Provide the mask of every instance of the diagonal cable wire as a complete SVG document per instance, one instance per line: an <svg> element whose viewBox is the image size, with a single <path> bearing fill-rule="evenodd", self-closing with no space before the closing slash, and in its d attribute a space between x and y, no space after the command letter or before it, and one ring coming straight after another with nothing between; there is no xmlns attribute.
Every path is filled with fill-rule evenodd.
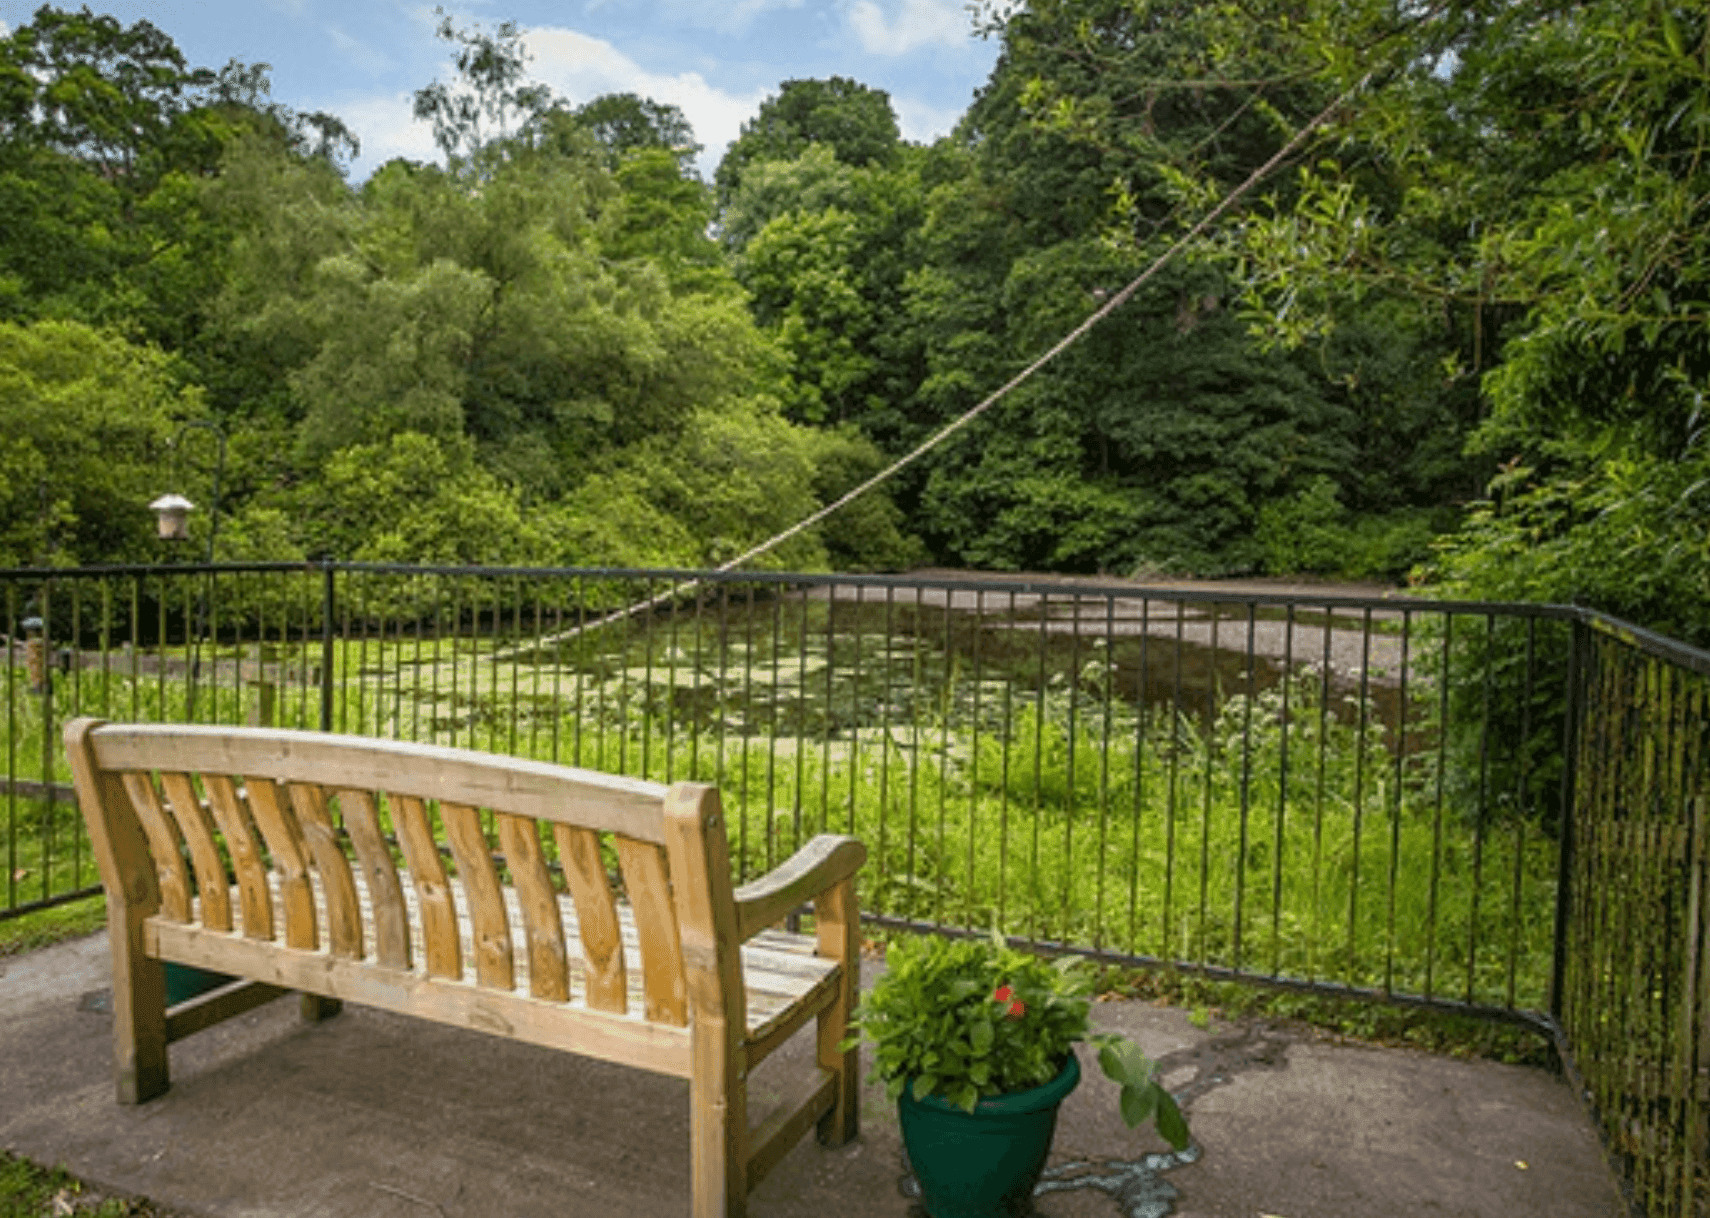
<svg viewBox="0 0 1710 1218"><path fill-rule="evenodd" d="M861 484L788 528L713 569L713 574L725 574L768 552L816 524L899 473L975 421L1078 342L1097 325L1124 304L1252 190L1295 154L1308 138L1367 87L1373 76L1369 72L1305 124L1287 143L1214 206L1126 286L1112 296L1059 341L986 398ZM660 593L559 634L536 640L494 659L506 659L529 650L571 639L649 610L698 588L704 581L698 578L671 585Z"/></svg>

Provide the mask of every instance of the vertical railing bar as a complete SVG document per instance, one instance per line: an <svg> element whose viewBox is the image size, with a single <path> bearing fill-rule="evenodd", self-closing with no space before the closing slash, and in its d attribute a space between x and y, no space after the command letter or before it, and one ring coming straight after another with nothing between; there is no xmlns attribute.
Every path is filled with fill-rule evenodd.
<svg viewBox="0 0 1710 1218"><path fill-rule="evenodd" d="M1095 905L1091 943L1096 951L1104 948L1104 899L1108 866L1108 843L1110 779L1110 757L1114 690L1117 672L1116 655L1115 596L1106 593L1105 627L1100 678L1104 697L1099 780L1099 816Z"/></svg>
<svg viewBox="0 0 1710 1218"><path fill-rule="evenodd" d="M449 712L449 745L457 747L460 712L458 704L461 680L461 650L460 646L462 613L462 580L454 576L449 579L452 590L450 601L450 668L451 682ZM437 715L435 735L437 737Z"/></svg>
<svg viewBox="0 0 1710 1218"><path fill-rule="evenodd" d="M857 584L854 588L855 596L853 647L849 680L850 693L848 774L849 778L849 792L845 833L856 833L857 817L857 778L860 772L860 752L862 719L860 707L861 651L864 616L864 585Z"/></svg>
<svg viewBox="0 0 1710 1218"><path fill-rule="evenodd" d="M6 583L8 661L6 673L7 705L7 772L8 776L17 774L18 720L16 700L16 688L18 668L17 641L19 632L16 583L8 579ZM18 905L19 862L17 844L18 837L17 792L15 784L7 783L7 856L6 879L9 908Z"/></svg>
<svg viewBox="0 0 1710 1218"><path fill-rule="evenodd" d="M689 753L689 776L692 781L703 781L700 765L700 741L703 725L700 713L702 680L704 665L704 637L706 626L705 586L697 583L694 590L694 605L692 617L694 632L689 721L690 740Z"/></svg>
<svg viewBox="0 0 1710 1218"><path fill-rule="evenodd" d="M970 740L968 783L967 861L964 887L968 925L972 929L972 920L979 905L979 890L976 879L976 845L979 824L980 754L983 705L984 611L984 589L977 589L975 593L971 640L972 682Z"/></svg>
<svg viewBox="0 0 1710 1218"><path fill-rule="evenodd" d="M1253 707L1256 695L1256 603L1250 600L1247 604L1247 620L1245 701L1243 709L1241 775L1240 779L1238 848L1233 914L1232 967L1239 970L1242 962L1243 927L1246 866L1249 843L1252 727Z"/></svg>
<svg viewBox="0 0 1710 1218"><path fill-rule="evenodd" d="M1150 598L1143 595L1141 599L1139 654L1135 694L1134 776L1133 784L1132 811L1127 951L1138 954L1138 892L1142 866L1141 843L1141 829L1144 812L1145 755L1148 746L1147 729L1148 718L1149 648L1150 624L1149 616Z"/></svg>
<svg viewBox="0 0 1710 1218"><path fill-rule="evenodd" d="M998 925L1006 934L1010 928L1005 916L1006 910L1009 831L1008 815L1011 748L1013 741L1013 705L1015 680L1011 677L1005 679L1000 766L1000 790L999 813L1000 818L997 917ZM1017 628L1017 596L1013 590L1008 593L1007 631L1013 636Z"/></svg>
<svg viewBox="0 0 1710 1218"><path fill-rule="evenodd" d="M810 608L812 603L811 587L801 587L796 591L801 607L798 624L797 669L795 703L795 780L791 822L793 835L791 851L798 849L803 841L803 810L806 796L805 783L805 765L808 746L809 711L807 670Z"/></svg>
<svg viewBox="0 0 1710 1218"><path fill-rule="evenodd" d="M783 600L781 590L774 584L771 591L772 618L770 643L771 649L771 665L767 743L766 814L766 845L765 866L768 871L778 862L777 853L776 782L777 762L776 752L780 712L782 700L780 689L783 620L782 616Z"/></svg>
<svg viewBox="0 0 1710 1218"><path fill-rule="evenodd" d="M1564 1005L1570 924L1574 894L1573 882L1575 849L1578 757L1583 744L1585 687L1583 664L1589 643L1589 631L1584 622L1577 618L1570 623L1568 660L1566 709L1563 726L1563 765L1557 821L1557 886L1554 919L1549 1010L1558 1025L1564 1025Z"/></svg>
<svg viewBox="0 0 1710 1218"><path fill-rule="evenodd" d="M1201 776L1201 808L1197 946L1196 959L1202 965L1210 963L1207 928L1209 908L1210 852L1213 806L1213 779L1218 767L1219 753L1218 720L1222 689L1219 646L1219 630L1223 604L1209 602L1209 638L1207 668L1206 717L1204 728L1204 766Z"/></svg>
<svg viewBox="0 0 1710 1218"><path fill-rule="evenodd" d="M750 583L745 586L746 610L744 614L744 705L741 750L741 781L743 816L741 831L742 847L742 874L746 877L749 857L747 848L750 777L750 743L754 728L752 686L754 655L755 585Z"/></svg>
<svg viewBox="0 0 1710 1218"><path fill-rule="evenodd" d="M910 680L908 686L909 710L908 789L908 833L907 862L905 874L911 916L915 911L914 897L918 892L917 847L919 839L921 748L921 706L925 684L921 649L923 606L923 589L917 585L912 589L912 613L910 617Z"/></svg>
<svg viewBox="0 0 1710 1218"><path fill-rule="evenodd" d="M130 718L134 722L141 720L140 706L142 631L141 627L142 617L141 605L144 589L144 574L138 573L130 583L130 646L129 650L130 666Z"/></svg>
<svg viewBox="0 0 1710 1218"><path fill-rule="evenodd" d="M321 677L320 700L320 730L327 732L333 731L333 706L335 607L335 567L328 563L323 569L323 605L321 627Z"/></svg>
<svg viewBox="0 0 1710 1218"><path fill-rule="evenodd" d="M1513 1009L1516 1001L1516 984L1521 922L1520 917L1526 843L1525 830L1529 812L1531 745L1531 720L1536 658L1536 618L1528 617L1526 621L1526 633L1519 744L1520 748L1514 821L1514 859L1510 905L1505 991L1507 1008Z"/></svg>
<svg viewBox="0 0 1710 1218"><path fill-rule="evenodd" d="M1424 985L1424 998L1433 998L1438 905L1441 873L1447 751L1450 728L1450 693L1453 621L1453 615L1446 611L1442 615L1442 642L1439 687L1437 761L1435 778L1431 865L1428 883Z"/></svg>
<svg viewBox="0 0 1710 1218"><path fill-rule="evenodd" d="M522 712L520 689L520 670L522 662L522 610L526 592L522 577L518 576L511 579L512 613L512 626L507 661L510 671L510 697L508 755L519 756L519 717ZM498 617L495 613L495 664L501 647L497 635Z"/></svg>
<svg viewBox="0 0 1710 1218"><path fill-rule="evenodd" d="M879 703L881 711L881 730L880 785L877 872L889 880L890 858L888 851L889 787L890 758L894 747L891 726L891 702L893 682L895 585L887 584L885 590L884 638L885 653L883 671L883 681Z"/></svg>
<svg viewBox="0 0 1710 1218"><path fill-rule="evenodd" d="M939 927L943 926L943 903L945 890L952 873L947 842L948 794L950 723L954 713L954 684L957 662L954 657L951 623L954 590L945 589L942 611L942 641L939 661L942 691L939 700L939 761L936 779L938 802L937 863L938 880L935 886L935 904L934 921Z"/></svg>
<svg viewBox="0 0 1710 1218"><path fill-rule="evenodd" d="M830 832L830 799L832 783L832 738L836 724L835 706L837 654L836 615L840 586L835 584L826 585L825 667L826 673L823 716L821 731L821 753L819 782L821 795L819 832Z"/></svg>
<svg viewBox="0 0 1710 1218"><path fill-rule="evenodd" d="M1333 653L1334 607L1326 603L1321 647L1317 762L1315 782L1312 866L1311 930L1309 935L1307 980L1317 980L1319 951L1322 940L1323 890L1323 834L1327 781L1328 751Z"/></svg>
<svg viewBox="0 0 1710 1218"><path fill-rule="evenodd" d="M656 611L650 607L639 615L643 634L643 687L640 722L642 735L640 777L652 779L651 752L652 729L656 696L654 686L654 630ZM651 606L654 599L654 581L650 576L645 583L644 604Z"/></svg>
<svg viewBox="0 0 1710 1218"><path fill-rule="evenodd" d="M1397 947L1397 897L1402 846L1403 793L1406 773L1408 692L1412 610L1402 608L1397 708L1396 739L1394 747L1393 792L1390 836L1384 993L1389 996L1394 993L1395 956Z"/></svg>
<svg viewBox="0 0 1710 1218"><path fill-rule="evenodd" d="M665 782L670 783L675 780L676 704L678 661L680 653L680 596L674 595L669 598L669 611L667 629L667 668L664 717Z"/></svg>
<svg viewBox="0 0 1710 1218"><path fill-rule="evenodd" d="M1050 612L1050 595L1048 589L1039 595L1038 635L1039 639L1034 705L1034 738L1032 784L1031 849L1028 874L1029 902L1029 921L1028 938L1036 943L1039 936L1039 898L1040 837L1043 818L1043 782L1044 728L1046 717L1047 677L1047 647Z"/></svg>
<svg viewBox="0 0 1710 1218"><path fill-rule="evenodd" d="M1372 611L1368 606L1362 613L1361 659L1358 689L1357 719L1347 946L1348 974L1345 980L1350 983L1364 982L1365 978L1359 967L1358 934L1358 903L1365 790L1365 776L1369 726L1370 688L1369 682Z"/></svg>
<svg viewBox="0 0 1710 1218"><path fill-rule="evenodd" d="M1273 850L1274 864L1272 883L1271 924L1271 977L1279 976L1281 972L1281 911L1284 885L1285 829L1289 782L1289 746L1292 723L1291 695L1295 679L1293 656L1293 642L1296 613L1295 602L1289 601L1285 612L1283 656L1281 670L1281 703L1279 727L1278 796Z"/></svg>
<svg viewBox="0 0 1710 1218"><path fill-rule="evenodd" d="M1079 741L1080 668L1079 651L1082 595L1077 591L1072 594L1070 609L1070 652L1067 688L1068 706L1066 741L1065 807L1063 817L1063 839L1062 876L1059 921L1056 937L1065 942L1072 941L1070 907L1074 869L1073 842L1073 828L1079 809L1076 761Z"/></svg>
<svg viewBox="0 0 1710 1218"><path fill-rule="evenodd" d="M528 652L532 658L532 669L530 687L530 702L528 755L532 758L538 757L541 713L541 675L545 642L544 614L543 610L544 580L537 577L530 582L533 595L533 618L532 645ZM556 761L556 747L551 754Z"/></svg>
<svg viewBox="0 0 1710 1218"><path fill-rule="evenodd" d="M1478 752L1478 797L1474 832L1471 899L1469 912L1466 980L1464 1000L1469 1003L1474 1001L1478 947L1478 928L1482 895L1484 838L1488 815L1489 747L1493 708L1496 659L1495 638L1495 614L1486 614L1486 631L1483 660L1484 666L1484 700Z"/></svg>
<svg viewBox="0 0 1710 1218"><path fill-rule="evenodd" d="M715 753L715 783L722 790L727 788L725 739L729 711L728 706L729 618L729 584L721 583L717 587L718 607L717 613L718 671L716 686Z"/></svg>
<svg viewBox="0 0 1710 1218"><path fill-rule="evenodd" d="M167 710L166 646L168 623L168 585L166 576L163 571L158 578L156 664L157 705L154 712L159 722L170 722L172 718Z"/></svg>
<svg viewBox="0 0 1710 1218"><path fill-rule="evenodd" d="M585 683L590 664L596 663L586 636L587 606L588 591L586 577L576 576L572 583L574 599L574 615L576 635L572 645L571 658L575 665L575 680L574 684L575 714L572 747L573 764L579 767L583 765L583 743L587 713ZM596 701L595 725L597 737L603 743L603 691L605 682L603 676L595 693Z"/></svg>
<svg viewBox="0 0 1710 1218"><path fill-rule="evenodd" d="M1162 908L1162 919L1164 930L1163 949L1166 957L1173 957L1176 951L1173 912L1176 816L1180 779L1180 754L1182 730L1182 697L1185 623L1185 602L1179 599L1175 603L1175 622L1171 711L1169 729L1168 780L1166 790L1165 843L1165 878Z"/></svg>

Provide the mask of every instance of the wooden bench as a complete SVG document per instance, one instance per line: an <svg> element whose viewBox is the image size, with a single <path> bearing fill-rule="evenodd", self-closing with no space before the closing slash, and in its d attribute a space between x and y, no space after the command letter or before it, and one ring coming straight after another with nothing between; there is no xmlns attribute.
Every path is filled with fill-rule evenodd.
<svg viewBox="0 0 1710 1218"><path fill-rule="evenodd" d="M857 1133L858 1051L840 1049L857 993L859 936L854 878L866 855L856 838L821 835L763 879L733 890L718 791L696 783L664 785L525 760L401 742L282 730L110 724L84 717L66 725L65 737L78 795L109 902L117 1088L121 1103L142 1103L168 1088L168 1043L296 989L306 1018L325 1018L346 1000L689 1079L693 1214L742 1215L748 1192L816 1122L821 1140L837 1146ZM810 1019L817 1019L817 1058L785 1105L749 1130L746 1083L750 1070ZM231 974L244 980L167 1010L163 961ZM814 935L767 929L811 899ZM615 861L624 899L615 899L611 862ZM556 848L563 891L546 857Z"/></svg>

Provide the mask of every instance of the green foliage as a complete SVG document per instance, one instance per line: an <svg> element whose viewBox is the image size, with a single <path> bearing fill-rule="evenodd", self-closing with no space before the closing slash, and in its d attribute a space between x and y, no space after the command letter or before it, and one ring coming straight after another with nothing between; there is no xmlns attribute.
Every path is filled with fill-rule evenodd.
<svg viewBox="0 0 1710 1218"><path fill-rule="evenodd" d="M524 514L517 495L477 461L473 445L459 435L443 440L404 429L384 441L341 449L329 458L320 478L295 493L289 502L305 549L310 554L359 561L437 565L478 563L492 565L550 562L547 542L539 525ZM247 521L252 536L266 524L252 514Z"/></svg>
<svg viewBox="0 0 1710 1218"><path fill-rule="evenodd" d="M145 506L164 489L162 463L174 423L196 413L198 394L181 386L173 362L156 350L134 345L75 322L41 322L29 325L0 323L0 488L0 562L7 566L66 565L152 557L153 518Z"/></svg>
<svg viewBox="0 0 1710 1218"><path fill-rule="evenodd" d="M756 162L794 159L814 143L830 146L841 163L857 167L888 164L898 154L899 140L898 124L887 93L846 78L834 76L824 80L804 79L783 81L777 95L766 98L755 118L743 124L739 138L730 145L714 175L721 208L733 198L749 166Z"/></svg>
<svg viewBox="0 0 1710 1218"><path fill-rule="evenodd" d="M884 1081L893 1101L908 1087L917 1101L935 1093L971 1113L981 1098L1041 1086L1056 1076L1077 1041L1097 1043L1102 1070L1122 1087L1118 1108L1130 1129L1156 1116L1159 1131L1179 1151L1189 1144L1188 1128L1172 1097L1156 1082L1156 1066L1133 1044L1114 1034L1091 1035L1088 1026L1092 977L1084 962L1069 956L1050 964L1035 955L1013 949L995 931L990 940L925 937L897 939L886 953L886 969L862 1000L854 1023L875 1048L871 1077Z"/></svg>

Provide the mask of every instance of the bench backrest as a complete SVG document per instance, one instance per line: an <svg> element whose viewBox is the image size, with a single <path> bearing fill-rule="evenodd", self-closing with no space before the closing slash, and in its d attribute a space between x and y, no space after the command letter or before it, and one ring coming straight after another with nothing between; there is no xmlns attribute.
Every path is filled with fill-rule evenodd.
<svg viewBox="0 0 1710 1218"><path fill-rule="evenodd" d="M464 894L478 985L508 991L516 985L516 952L527 951L528 992L541 999L567 1001L573 991L563 921L548 856L556 853L565 888L575 904L585 1002L596 1010L644 1015L651 1022L685 1026L692 1010L718 1018L743 1006L727 848L716 791L701 784L664 785L539 762L405 742L273 729L114 724L84 718L66 725L67 746L84 806L102 809L89 828L108 892L124 892L132 914L152 915L347 958L363 959L369 940L375 963L395 969L422 965L430 976L461 978L465 962L459 941L456 889ZM613 887L603 847L614 857L640 942L642 1010L633 1012ZM512 943L506 896L520 907L526 943ZM412 936L405 884L418 908L419 936ZM318 879L325 919L318 918L313 877ZM232 909L228 876L235 876L238 909Z"/></svg>

